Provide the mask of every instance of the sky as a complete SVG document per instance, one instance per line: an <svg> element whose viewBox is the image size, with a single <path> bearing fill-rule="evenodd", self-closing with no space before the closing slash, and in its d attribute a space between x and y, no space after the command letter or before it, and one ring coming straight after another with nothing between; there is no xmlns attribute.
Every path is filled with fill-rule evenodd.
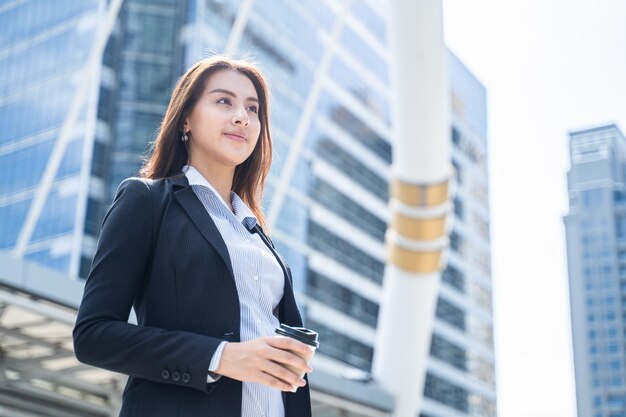
<svg viewBox="0 0 626 417"><path fill-rule="evenodd" d="M498 417L576 417L564 223L562 219L568 209L566 174L569 167L568 132L614 122L626 133L626 0L443 0L444 36L448 46L486 87L488 98L488 127L492 260Z"/></svg>

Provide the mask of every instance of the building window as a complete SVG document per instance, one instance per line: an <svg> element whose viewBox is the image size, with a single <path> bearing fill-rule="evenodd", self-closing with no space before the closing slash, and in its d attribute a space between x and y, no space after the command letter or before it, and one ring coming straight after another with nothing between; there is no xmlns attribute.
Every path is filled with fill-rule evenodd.
<svg viewBox="0 0 626 417"><path fill-rule="evenodd" d="M431 340L430 355L439 359L451 365L460 370L467 371L467 356L465 350L457 345L434 333Z"/></svg>
<svg viewBox="0 0 626 417"><path fill-rule="evenodd" d="M79 269L79 277L83 278L87 277L90 271L92 262L92 258L82 255L81 257Z"/></svg>
<svg viewBox="0 0 626 417"><path fill-rule="evenodd" d="M356 272L373 281L380 284L382 280L384 272L384 263L372 257L323 227L314 222L309 221L309 243L314 249L318 250L338 262L347 266Z"/></svg>
<svg viewBox="0 0 626 417"><path fill-rule="evenodd" d="M588 209L601 207L602 203L602 189L593 189L587 190L582 192L583 207L588 208Z"/></svg>
<svg viewBox="0 0 626 417"><path fill-rule="evenodd" d="M459 146L461 142L461 136L460 132L457 128L453 126L451 130L452 141L454 145L455 145Z"/></svg>
<svg viewBox="0 0 626 417"><path fill-rule="evenodd" d="M307 276L306 293L313 298L329 305L373 327L377 325L378 311L379 308L377 304L363 297L351 290L314 271L307 269Z"/></svg>
<svg viewBox="0 0 626 417"><path fill-rule="evenodd" d="M454 211L455 215L459 220L463 220L464 218L464 208L463 201L457 197L455 197L454 200Z"/></svg>
<svg viewBox="0 0 626 417"><path fill-rule="evenodd" d="M87 202L87 206L85 222L85 226L84 230L86 234L96 237L99 236L102 219L100 212L101 208L101 202L90 197L89 197Z"/></svg>
<svg viewBox="0 0 626 417"><path fill-rule="evenodd" d="M448 264L442 274L442 281L448 284L462 293L466 292L465 291L465 279L463 273L461 272L452 265Z"/></svg>
<svg viewBox="0 0 626 417"><path fill-rule="evenodd" d="M348 91L367 108L383 120L387 126L391 126L391 112L388 99L384 97L370 86L367 82L362 79L361 74L351 69L337 56L332 62L328 71L331 79L338 83ZM371 142L371 138L378 136L367 127L361 126L372 135L369 140L370 144L364 144L370 148L376 142ZM334 109L328 112L333 116L333 112L343 107L335 102L332 107L325 107L328 109ZM362 140L365 136L361 135L354 139ZM347 129L354 128L354 127L348 125ZM330 97L328 102L334 102ZM376 153L381 150L375 148Z"/></svg>
<svg viewBox="0 0 626 417"><path fill-rule="evenodd" d="M424 396L443 404L451 407L462 412L467 412L469 407L468 395L468 391L445 380L444 379L430 373L427 373L424 392Z"/></svg>
<svg viewBox="0 0 626 417"><path fill-rule="evenodd" d="M462 255L464 254L464 240L454 229L450 235L450 247L456 252Z"/></svg>
<svg viewBox="0 0 626 417"><path fill-rule="evenodd" d="M93 151L91 172L93 176L100 178L104 178L105 174L106 162L106 145L97 140L94 143L94 147Z"/></svg>
<svg viewBox="0 0 626 417"><path fill-rule="evenodd" d="M314 329L318 332L320 343L319 352L346 363L366 371L370 371L373 354L373 348L340 333L335 331L320 323L312 320L308 320L305 324L308 327Z"/></svg>
<svg viewBox="0 0 626 417"><path fill-rule="evenodd" d="M609 408L616 409L623 409L624 407L624 399L620 396L613 395L609 395L607 399L607 404ZM619 415L623 416L623 413Z"/></svg>
<svg viewBox="0 0 626 417"><path fill-rule="evenodd" d="M343 194L338 191L329 184L322 180L316 179L313 185L312 192L312 198L330 209L336 214L344 218L357 227L382 242L387 228L386 223Z"/></svg>
<svg viewBox="0 0 626 417"><path fill-rule="evenodd" d="M331 139L322 139L317 143L316 154L343 172L350 178L384 202L387 202L389 197L389 187L388 182L373 171L337 145Z"/></svg>
<svg viewBox="0 0 626 417"><path fill-rule="evenodd" d="M445 321L455 327L461 330L466 330L466 321L465 312L461 309L450 302L442 298L439 298L436 309L436 317Z"/></svg>

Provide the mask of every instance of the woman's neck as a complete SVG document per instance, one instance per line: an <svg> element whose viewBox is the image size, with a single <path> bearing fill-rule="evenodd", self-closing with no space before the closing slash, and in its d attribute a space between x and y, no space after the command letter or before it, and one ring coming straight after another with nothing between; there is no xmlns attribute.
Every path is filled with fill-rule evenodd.
<svg viewBox="0 0 626 417"><path fill-rule="evenodd" d="M210 164L201 164L190 161L188 164L194 167L215 189L226 203L231 210L233 209L230 194L232 189L232 185L234 174L234 169L225 169L221 167L218 169Z"/></svg>

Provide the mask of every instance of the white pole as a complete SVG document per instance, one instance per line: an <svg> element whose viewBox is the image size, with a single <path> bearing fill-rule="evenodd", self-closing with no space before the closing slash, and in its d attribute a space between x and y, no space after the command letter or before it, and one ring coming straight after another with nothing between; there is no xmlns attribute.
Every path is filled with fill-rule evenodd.
<svg viewBox="0 0 626 417"><path fill-rule="evenodd" d="M374 377L382 387L396 397L395 417L415 417L421 409L427 362L444 252L448 244L448 214L451 208L449 200L450 152L447 95L441 0L391 0L392 81L394 89L394 131L393 174L390 205L392 220L387 233L388 261L385 272L373 366Z"/></svg>

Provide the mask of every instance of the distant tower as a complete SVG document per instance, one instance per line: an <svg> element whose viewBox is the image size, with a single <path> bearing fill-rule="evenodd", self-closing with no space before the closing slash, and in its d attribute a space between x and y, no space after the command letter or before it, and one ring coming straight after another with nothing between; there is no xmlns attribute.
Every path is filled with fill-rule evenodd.
<svg viewBox="0 0 626 417"><path fill-rule="evenodd" d="M625 335L626 301L626 186L625 182L626 140L617 126L611 124L594 128L570 132L570 154L571 166L568 176L569 212L564 218L566 233L572 329L578 416L608 417L626 415L626 339Z"/></svg>

